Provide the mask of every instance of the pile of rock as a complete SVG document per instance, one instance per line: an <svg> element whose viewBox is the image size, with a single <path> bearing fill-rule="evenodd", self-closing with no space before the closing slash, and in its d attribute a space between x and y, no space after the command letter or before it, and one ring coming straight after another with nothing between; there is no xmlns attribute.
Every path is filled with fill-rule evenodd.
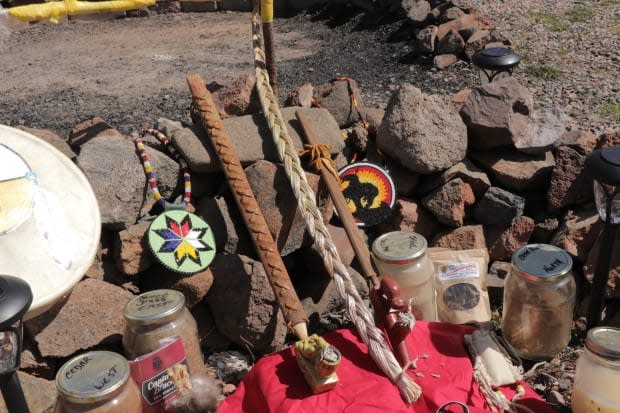
<svg viewBox="0 0 620 413"><path fill-rule="evenodd" d="M466 0L353 0L349 2L368 11L384 10L404 18L405 24L398 35L399 39L411 42L414 53L419 56L432 56L434 65L441 70L461 60L469 61L474 54L488 45L510 45L510 41L503 36L493 25L488 17Z"/></svg>
<svg viewBox="0 0 620 413"><path fill-rule="evenodd" d="M592 180L584 169L584 158L596 148L620 144L620 130L597 137L587 132L565 132L565 116L558 112L536 114L530 92L510 77L450 97L426 95L412 85L404 83L393 95L385 112L364 108L355 81L338 80L317 88L303 84L287 101L298 106L282 109L294 142L300 150L303 142L293 112L302 105L322 143L329 144L336 163L342 167L353 152L386 166L395 181L399 196L394 213L386 223L366 231L371 240L382 232L399 229L418 232L427 238L430 245L455 249L488 248L496 274L502 272L515 249L532 242L548 242L566 249L575 259L574 269L582 287L592 275L600 223L592 198ZM218 369L221 380L239 381L238 369L247 370L249 362L223 350L241 349L256 356L284 347L287 330L263 269L257 258L209 143L200 128L161 118L154 126L168 135L191 169L194 211L211 225L215 234L217 254L209 269L188 277L173 273L154 261L145 243L145 233L156 211L132 137L125 137L99 118L81 122L66 139L44 130L26 129L57 147L79 166L91 183L101 208L103 228L100 249L94 264L70 295L48 312L26 323L25 348L20 376L29 400L43 412L51 407L55 392L52 381L58 366L78 352L104 348L122 352L123 305L136 294L159 288L172 288L183 292L200 328L201 341L207 362ZM257 113L252 76L245 76L230 85L209 84L252 187L307 313L316 321L325 315L340 312L342 307L296 208L296 201L271 141L263 115ZM179 166L166 152L158 140L144 137L162 195L171 201L182 192L182 174ZM353 252L316 174L306 174L318 195L319 206L346 265L353 264ZM620 294L620 258L610 276L608 294ZM357 112L350 99L353 91L363 110ZM365 294L365 281L358 276L357 288ZM363 117L371 122L368 130L360 125ZM222 369L228 364L235 364L233 371Z"/></svg>

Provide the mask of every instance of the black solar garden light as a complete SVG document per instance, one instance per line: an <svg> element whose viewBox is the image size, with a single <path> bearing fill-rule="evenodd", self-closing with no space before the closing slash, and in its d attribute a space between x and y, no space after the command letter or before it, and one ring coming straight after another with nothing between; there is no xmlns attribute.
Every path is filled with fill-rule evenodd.
<svg viewBox="0 0 620 413"><path fill-rule="evenodd" d="M481 83L492 82L492 81L512 74L513 69L520 63L520 56L512 49L504 47L493 47L483 49L475 53L471 58L472 62L480 71ZM482 75L483 73L486 77L486 81Z"/></svg>

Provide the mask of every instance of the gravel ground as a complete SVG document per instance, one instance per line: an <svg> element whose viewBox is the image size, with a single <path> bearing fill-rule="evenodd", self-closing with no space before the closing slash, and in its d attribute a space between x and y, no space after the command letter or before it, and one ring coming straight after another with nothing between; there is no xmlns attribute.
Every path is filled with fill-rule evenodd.
<svg viewBox="0 0 620 413"><path fill-rule="evenodd" d="M205 72L205 80L226 82L243 73L252 72L248 13L185 13L115 20L73 21L59 25L39 24L12 34L8 49L3 52L6 62L0 69L0 123L53 129L64 135L79 121L99 115L125 134L162 116L188 121L188 96L183 76L193 71ZM569 1L565 0L469 0L489 16L501 33L511 40L523 60L514 75L533 91L537 108L561 107L571 116L570 126L597 132L620 124L620 0ZM278 69L282 98L295 87L305 82L320 85L339 75L348 75L359 82L364 103L370 107L385 107L390 95L401 82L410 82L427 93L451 94L477 83L477 74L468 62L460 62L443 71L434 70L430 57L415 56L406 35L408 25L396 17L379 13L368 14L352 7L334 6L321 11L307 12L275 21Z"/></svg>
<svg viewBox="0 0 620 413"><path fill-rule="evenodd" d="M468 0L487 13L500 31L513 42L513 47L522 57L522 62L514 75L533 92L538 107L545 108L556 106L565 110L572 119L571 125L597 133L609 128L620 129L620 0Z"/></svg>

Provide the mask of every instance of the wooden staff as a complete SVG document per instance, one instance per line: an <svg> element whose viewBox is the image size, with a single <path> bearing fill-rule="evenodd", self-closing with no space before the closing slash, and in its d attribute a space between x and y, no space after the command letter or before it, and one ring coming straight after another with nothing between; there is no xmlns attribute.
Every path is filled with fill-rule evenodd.
<svg viewBox="0 0 620 413"><path fill-rule="evenodd" d="M403 309L402 305L395 307L393 297L400 299L400 292L397 284L393 279L386 277L380 281L372 265L369 250L348 207L335 172L326 157L320 157L318 161L322 163L318 167L322 180L326 185L339 216L359 263L362 274L368 281L370 285L370 299L375 310L375 316L377 324L383 324L390 338L392 345L396 350L396 355L401 366L407 365L410 359L405 340L407 333L403 334L404 329L399 326L395 317L395 313ZM319 143L303 111L297 110L296 115L309 145L316 147Z"/></svg>
<svg viewBox="0 0 620 413"><path fill-rule="evenodd" d="M277 75L275 63L275 57L274 34L273 27L274 5L274 0L260 0L260 11L265 51L266 68L269 75L269 82L276 96L277 96Z"/></svg>
<svg viewBox="0 0 620 413"><path fill-rule="evenodd" d="M369 251L356 223L350 211L341 189L340 184L332 172L324 164L319 169L320 174L323 181L326 185L334 204L336 210L350 241L361 268L362 275L371 282L374 288L378 288L380 283L376 273L372 265ZM298 109L295 113L309 145L318 145L318 141L315 135L305 114Z"/></svg>
<svg viewBox="0 0 620 413"><path fill-rule="evenodd" d="M203 79L197 74L187 76L188 85L192 95L194 108L192 114L195 122L201 124L209 137L221 163L222 167L242 216L275 294L277 300L288 326L292 329L300 340L308 337L307 330L307 317L303 309L266 222L261 212L235 150L232 142L224 127L211 95L206 88Z"/></svg>

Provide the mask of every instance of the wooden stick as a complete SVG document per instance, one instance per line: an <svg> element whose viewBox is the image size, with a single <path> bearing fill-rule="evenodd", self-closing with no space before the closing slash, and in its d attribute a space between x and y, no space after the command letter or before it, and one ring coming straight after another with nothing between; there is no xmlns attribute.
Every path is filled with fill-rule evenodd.
<svg viewBox="0 0 620 413"><path fill-rule="evenodd" d="M192 115L197 123L201 124L211 141L221 163L236 202L238 206L269 280L288 326L293 330L299 339L307 339L307 317L300 302L267 224L255 198L239 159L235 152L232 141L225 129L211 95L206 88L203 79L197 74L187 76L187 82L193 98L194 108Z"/></svg>
<svg viewBox="0 0 620 413"><path fill-rule="evenodd" d="M274 4L274 0L260 0L260 11L262 23L263 38L265 51L266 67L269 77L269 82L275 95L277 96L277 74L275 60L275 43L273 26Z"/></svg>
<svg viewBox="0 0 620 413"><path fill-rule="evenodd" d="M380 282L372 265L369 251L365 241L362 237L340 188L340 183L324 164L319 170L322 179L327 187L335 207L356 255L362 274L370 282L369 297L375 312L375 321L377 325L382 325L388 336L400 365L404 367L409 364L410 358L405 339L411 329L401 327L397 322L397 314L407 306L402 305L394 306L394 300L404 303L400 298L400 290L398 285L391 277L386 277ZM301 126L307 141L311 145L316 145L318 142L308 120L302 111L296 110L296 116Z"/></svg>
<svg viewBox="0 0 620 413"><path fill-rule="evenodd" d="M334 204L336 210L350 241L361 268L362 275L368 280L370 280L374 288L379 288L379 280L371 262L370 253L366 244L360 233L359 229L348 207L338 181L326 168L322 167L319 172L326 185ZM311 146L319 143L311 128L308 120L302 111L296 110L296 116L301 126L307 141Z"/></svg>

